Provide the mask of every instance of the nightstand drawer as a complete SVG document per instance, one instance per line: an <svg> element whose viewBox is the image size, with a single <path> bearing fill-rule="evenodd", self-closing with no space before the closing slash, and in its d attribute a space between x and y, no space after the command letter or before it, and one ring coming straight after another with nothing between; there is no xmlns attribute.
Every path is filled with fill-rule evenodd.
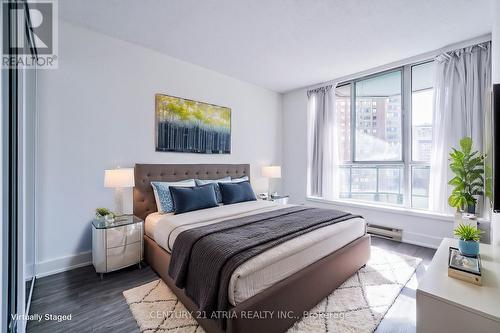
<svg viewBox="0 0 500 333"><path fill-rule="evenodd" d="M141 259L142 249L142 242L135 243L117 247L111 248L107 250L107 271L111 271L128 266L138 263Z"/></svg>
<svg viewBox="0 0 500 333"><path fill-rule="evenodd" d="M283 198L278 198L271 200L274 202L281 205L285 205L288 204L289 198L287 197L281 197Z"/></svg>
<svg viewBox="0 0 500 333"><path fill-rule="evenodd" d="M142 223L138 223L120 227L110 228L106 230L106 246L108 249L116 247L120 247L129 244L135 243L141 241L142 233Z"/></svg>

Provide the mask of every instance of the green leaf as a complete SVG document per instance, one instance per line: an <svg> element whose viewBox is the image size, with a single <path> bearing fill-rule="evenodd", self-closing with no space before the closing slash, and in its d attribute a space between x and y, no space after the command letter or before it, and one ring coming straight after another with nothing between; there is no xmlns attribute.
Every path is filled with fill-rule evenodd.
<svg viewBox="0 0 500 333"><path fill-rule="evenodd" d="M481 167L477 168L476 168L472 171L478 173L481 177L483 173L484 175L484 169Z"/></svg>
<svg viewBox="0 0 500 333"><path fill-rule="evenodd" d="M450 167L454 166L452 167L463 168L464 166L464 164L460 161L455 161L451 163L450 162Z"/></svg>
<svg viewBox="0 0 500 333"><path fill-rule="evenodd" d="M451 207L454 207L458 209L464 209L467 204L467 199L464 194L463 194L459 192L453 192L448 199L448 202Z"/></svg>
<svg viewBox="0 0 500 333"><path fill-rule="evenodd" d="M463 184L463 180L459 177L457 176L453 178L448 182L449 185L458 186Z"/></svg>
<svg viewBox="0 0 500 333"><path fill-rule="evenodd" d="M470 150L471 152L473 141L472 143L472 138L468 137L464 137L464 138L460 140L460 146L464 154L470 154Z"/></svg>
<svg viewBox="0 0 500 333"><path fill-rule="evenodd" d="M480 230L475 227L472 226L467 224L461 224L455 229L454 230L454 235L455 235L461 239L467 241L479 241L480 239L481 234L484 232Z"/></svg>
<svg viewBox="0 0 500 333"><path fill-rule="evenodd" d="M484 186L484 181L482 176L478 177L477 177L473 179L469 182L470 186Z"/></svg>
<svg viewBox="0 0 500 333"><path fill-rule="evenodd" d="M468 168L473 169L478 167L482 167L484 163L484 160L481 158L475 158L468 161L467 166Z"/></svg>
<svg viewBox="0 0 500 333"><path fill-rule="evenodd" d="M464 154L460 151L459 151L454 148L451 149L453 150L450 154L451 159L457 162L462 162L464 158Z"/></svg>
<svg viewBox="0 0 500 333"><path fill-rule="evenodd" d="M461 178L465 178L466 173L465 172L463 169L463 168L457 166L451 165L450 168L453 172Z"/></svg>
<svg viewBox="0 0 500 333"><path fill-rule="evenodd" d="M461 207L457 206L457 201L456 197L452 196L451 195L448 199L448 203L450 207L460 208Z"/></svg>

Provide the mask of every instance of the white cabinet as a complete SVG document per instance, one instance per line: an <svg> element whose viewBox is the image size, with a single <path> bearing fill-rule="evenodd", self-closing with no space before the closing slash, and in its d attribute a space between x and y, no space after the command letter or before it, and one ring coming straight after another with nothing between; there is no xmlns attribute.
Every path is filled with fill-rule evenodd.
<svg viewBox="0 0 500 333"><path fill-rule="evenodd" d="M483 275L482 277L483 285L479 286L449 277L447 273L449 247L457 247L459 242L455 239L444 238L424 276L419 283L416 294L417 314L416 333L433 333L437 332L460 333L480 332L485 333L500 333L500 249L486 244L480 244L480 251Z"/></svg>
<svg viewBox="0 0 500 333"><path fill-rule="evenodd" d="M143 258L143 230L144 222L140 219L134 216L118 217L116 221L110 222L95 220L92 224L92 260L97 273L105 273L120 269L135 264L140 264Z"/></svg>

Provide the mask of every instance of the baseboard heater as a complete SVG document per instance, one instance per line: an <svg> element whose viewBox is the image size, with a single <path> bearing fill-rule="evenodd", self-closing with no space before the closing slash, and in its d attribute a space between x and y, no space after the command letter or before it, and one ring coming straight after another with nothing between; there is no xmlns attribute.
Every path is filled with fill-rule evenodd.
<svg viewBox="0 0 500 333"><path fill-rule="evenodd" d="M372 234L372 235L401 242L402 240L402 230L400 229L393 228L382 226L371 224L367 224L367 233Z"/></svg>

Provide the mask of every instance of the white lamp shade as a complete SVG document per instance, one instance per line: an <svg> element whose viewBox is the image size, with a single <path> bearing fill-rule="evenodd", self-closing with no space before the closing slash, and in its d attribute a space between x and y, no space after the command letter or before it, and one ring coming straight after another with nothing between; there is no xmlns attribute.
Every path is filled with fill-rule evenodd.
<svg viewBox="0 0 500 333"><path fill-rule="evenodd" d="M111 188L120 188L133 187L135 186L134 175L134 168L124 168L122 169L115 169L105 170L104 183L104 187Z"/></svg>
<svg viewBox="0 0 500 333"><path fill-rule="evenodd" d="M281 178L281 166L263 166L261 170L261 173L263 177L270 178Z"/></svg>

